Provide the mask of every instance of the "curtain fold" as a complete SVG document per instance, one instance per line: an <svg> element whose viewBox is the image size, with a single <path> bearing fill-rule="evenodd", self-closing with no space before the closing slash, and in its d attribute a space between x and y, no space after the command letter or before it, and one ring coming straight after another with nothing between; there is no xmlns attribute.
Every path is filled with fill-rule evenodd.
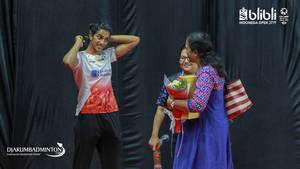
<svg viewBox="0 0 300 169"><path fill-rule="evenodd" d="M150 137L156 107L155 103L163 82L163 74L170 75L179 71L178 63L180 46L185 43L185 37L191 32L199 29L209 32L214 42L216 51L222 60L231 79L240 78L243 82L248 94L254 104L253 108L230 124L232 145L235 168L244 169L266 169L300 168L300 72L300 44L300 4L299 0L235 1L225 2L217 0L165 1L154 0L150 1L142 0L89 0L41 1L1 0L0 5L0 132L0 169L41 169L60 168L71 169L74 151L73 139L73 128L76 123L75 113L77 90L71 73L62 63L62 57L72 47L76 34L87 35L89 23L105 21L112 25L114 34L133 34L141 37L141 42L136 49L113 65L113 86L120 108L120 117L122 126L124 169L153 169L152 154L147 142ZM289 19L286 26L277 21L275 25L239 25L239 9L244 8L255 10L259 7L268 11L272 8L277 9L277 15L280 15L280 8L287 8ZM7 146L16 147L26 146L33 147L55 146L61 142L67 153L59 158L51 158L45 155L35 156L6 156ZM165 144L162 149L163 168L172 168L171 144ZM91 167L93 169L100 168L99 155L95 152ZM170 134L167 123L162 127L161 134Z"/></svg>

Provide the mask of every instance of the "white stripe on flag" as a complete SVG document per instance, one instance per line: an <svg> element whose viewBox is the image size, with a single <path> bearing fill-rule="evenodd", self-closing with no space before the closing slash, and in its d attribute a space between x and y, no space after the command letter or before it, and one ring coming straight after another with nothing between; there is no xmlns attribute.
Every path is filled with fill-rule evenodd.
<svg viewBox="0 0 300 169"><path fill-rule="evenodd" d="M245 95L241 97L239 97L237 98L228 102L226 102L226 107L230 106L234 104L242 101L248 99L248 97L249 96Z"/></svg>
<svg viewBox="0 0 300 169"><path fill-rule="evenodd" d="M241 84L241 80L237 80L237 81L231 84L227 85L227 89L230 89Z"/></svg>
<svg viewBox="0 0 300 169"><path fill-rule="evenodd" d="M230 92L224 96L226 97L224 98L230 98L228 97L234 96L243 92L245 92L245 89L244 88L240 88L240 89Z"/></svg>
<svg viewBox="0 0 300 169"><path fill-rule="evenodd" d="M236 112L247 107L248 106L252 104L252 103L250 100L244 104L238 106L232 109L228 110L227 115L228 113L228 115Z"/></svg>

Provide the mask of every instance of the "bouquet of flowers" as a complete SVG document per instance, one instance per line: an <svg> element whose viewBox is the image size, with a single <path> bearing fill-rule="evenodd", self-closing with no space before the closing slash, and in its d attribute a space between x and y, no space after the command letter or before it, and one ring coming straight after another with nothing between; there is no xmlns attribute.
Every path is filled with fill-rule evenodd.
<svg viewBox="0 0 300 169"><path fill-rule="evenodd" d="M187 89L186 91L187 86L187 82L186 80L178 79L180 80L175 80L170 83L166 86L168 93L172 96L177 99L186 99L188 96Z"/></svg>
<svg viewBox="0 0 300 169"><path fill-rule="evenodd" d="M184 100L189 98L193 96L195 88L195 86L196 76L192 75L188 75L190 76L180 76L179 79L173 80L175 81L170 82L168 78L165 75L164 82L164 83L169 94L171 96L175 99L180 99ZM199 118L199 113L185 112L175 109L173 109L172 112L172 114L175 120L175 131L176 133L180 133L181 131L181 121L186 119L190 119Z"/></svg>

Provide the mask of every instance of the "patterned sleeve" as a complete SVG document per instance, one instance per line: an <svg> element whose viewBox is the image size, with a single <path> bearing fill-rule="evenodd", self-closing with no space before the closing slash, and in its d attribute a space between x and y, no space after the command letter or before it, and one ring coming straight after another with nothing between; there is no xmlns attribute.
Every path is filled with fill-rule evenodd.
<svg viewBox="0 0 300 169"><path fill-rule="evenodd" d="M165 86L163 84L163 87L162 87L158 98L156 104L160 106L166 107L167 105L167 101L169 94L168 94Z"/></svg>
<svg viewBox="0 0 300 169"><path fill-rule="evenodd" d="M204 110L206 108L208 101L209 98L214 85L213 78L211 74L209 72L205 71L201 71L198 75L198 78L196 82L196 87L195 92L193 98L189 99L188 102L188 109L192 112L200 112Z"/></svg>

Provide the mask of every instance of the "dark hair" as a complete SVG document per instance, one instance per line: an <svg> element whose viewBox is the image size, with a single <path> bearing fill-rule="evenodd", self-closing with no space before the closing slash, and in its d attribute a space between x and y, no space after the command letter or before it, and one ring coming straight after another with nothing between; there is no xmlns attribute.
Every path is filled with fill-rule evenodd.
<svg viewBox="0 0 300 169"><path fill-rule="evenodd" d="M180 46L179 53L179 58L181 56L181 52L185 49L185 44L183 44Z"/></svg>
<svg viewBox="0 0 300 169"><path fill-rule="evenodd" d="M101 22L103 23L93 23L89 24L89 33L93 34L92 35L96 34L97 31L101 29L108 31L111 35L112 34L112 30L111 26L107 23Z"/></svg>
<svg viewBox="0 0 300 169"><path fill-rule="evenodd" d="M219 76L227 78L227 74L221 61L221 58L217 56L216 52L213 49L212 41L211 41L210 37L207 33L199 31L196 32L194 32L188 35L187 40L188 44L192 51L196 51L197 52L199 57L200 57L200 63L203 65L210 65L218 71Z"/></svg>

